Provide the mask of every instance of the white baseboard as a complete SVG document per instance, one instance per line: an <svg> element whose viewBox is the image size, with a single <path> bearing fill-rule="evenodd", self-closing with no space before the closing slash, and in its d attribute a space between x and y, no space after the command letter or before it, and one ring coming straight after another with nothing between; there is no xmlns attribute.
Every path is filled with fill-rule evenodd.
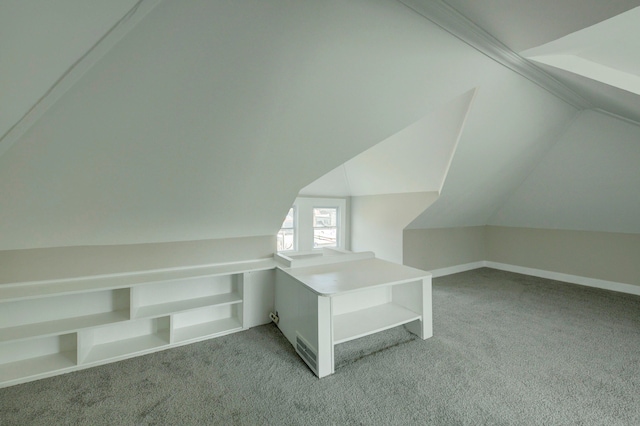
<svg viewBox="0 0 640 426"><path fill-rule="evenodd" d="M484 262L486 267L533 276L560 281L591 287L609 290L636 295L640 295L640 286L580 276L524 267L489 261Z"/></svg>
<svg viewBox="0 0 640 426"><path fill-rule="evenodd" d="M640 285L635 285L604 280L538 269L489 261L481 261L444 268L442 268L431 271L434 278L484 267L548 279L597 288L635 295L640 295Z"/></svg>
<svg viewBox="0 0 640 426"><path fill-rule="evenodd" d="M453 274L463 272L480 268L485 266L485 261L479 261L475 262L448 267L432 270L431 269L432 277L434 278Z"/></svg>

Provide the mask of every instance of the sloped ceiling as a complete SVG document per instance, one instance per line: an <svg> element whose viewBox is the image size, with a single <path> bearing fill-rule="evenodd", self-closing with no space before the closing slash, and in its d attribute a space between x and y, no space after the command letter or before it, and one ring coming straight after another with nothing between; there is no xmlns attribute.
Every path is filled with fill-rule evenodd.
<svg viewBox="0 0 640 426"><path fill-rule="evenodd" d="M535 0L444 0L449 5L503 43L513 51L518 52L542 45L593 25L634 8L640 5L640 0Z"/></svg>
<svg viewBox="0 0 640 426"><path fill-rule="evenodd" d="M116 0L112 1L84 0L62 0L53 2L45 0L3 0L0 15L0 119L0 135L2 143L6 144L5 136L69 71L90 50L111 31L114 26L134 8L137 0ZM3 148L0 144L0 154Z"/></svg>
<svg viewBox="0 0 640 426"><path fill-rule="evenodd" d="M495 225L540 228L582 230L594 230L614 232L640 233L640 162L640 127L593 111L583 111L554 146L544 157L524 182L489 220L489 224Z"/></svg>
<svg viewBox="0 0 640 426"><path fill-rule="evenodd" d="M62 2L9 2L1 17L2 79L0 161L0 249L179 241L275 234L298 191L377 144L388 156L394 143L411 145L425 140L430 149L415 144L409 153L443 148L434 164L424 159L429 173L408 179L425 187L441 185L441 198L411 225L415 227L436 227L509 222L524 201L519 191L527 191L528 176L548 161L555 145L581 149L575 138L563 139L563 134L579 133L577 109L554 95L544 84L534 83L466 43L433 20L394 0L262 1L114 1L107 4L66 0ZM534 2L538 15L555 18L544 20L531 13L533 2L500 0L448 1L451 6L517 52L550 42L637 6L640 1L585 2L575 0ZM635 93L625 101L606 88L606 96L584 92L594 106L634 121ZM357 192L412 190L402 175L394 180L380 179L348 189ZM85 59L122 20L132 23L89 64ZM556 77L583 95L585 78L560 69ZM618 188L619 198L602 199L603 203L638 197L634 179L627 180ZM570 193L572 177L547 169L559 192ZM49 95L80 64L83 71L54 97ZM607 229L611 216L588 222L590 229ZM552 223L553 212L541 209L538 224ZM133 9L147 6L139 21L126 20ZM535 190L537 203L552 203L554 198ZM598 112L604 127L619 120ZM25 124L24 118L41 104L40 113ZM443 118L442 127L427 125L434 116ZM378 161L374 150L364 156L369 164ZM633 218L620 231L637 230ZM624 138L627 132L617 131L605 136ZM475 93L470 109L464 98L470 93ZM637 218L635 204L625 204ZM616 164L631 173L627 162ZM23 122L20 133L10 131Z"/></svg>
<svg viewBox="0 0 640 426"><path fill-rule="evenodd" d="M523 56L539 64L549 73L575 90L579 90L594 106L640 123L640 7L632 10L538 47L522 52Z"/></svg>
<svg viewBox="0 0 640 426"><path fill-rule="evenodd" d="M484 225L493 213L523 181L557 139L578 111L523 78L503 68L497 67L496 73L479 88L472 108L467 119L439 199L419 217L410 224L408 228L435 228Z"/></svg>
<svg viewBox="0 0 640 426"><path fill-rule="evenodd" d="M356 196L440 191L466 118L474 97L474 89L440 107L423 118L360 154L307 186L300 191L300 195L317 196Z"/></svg>
<svg viewBox="0 0 640 426"><path fill-rule="evenodd" d="M414 123L434 108L471 90L487 70L486 58L399 3L385 0L371 1L288 2L275 0L239 2L161 2L75 83L0 159L0 249L194 240L274 234L300 189L359 153Z"/></svg>

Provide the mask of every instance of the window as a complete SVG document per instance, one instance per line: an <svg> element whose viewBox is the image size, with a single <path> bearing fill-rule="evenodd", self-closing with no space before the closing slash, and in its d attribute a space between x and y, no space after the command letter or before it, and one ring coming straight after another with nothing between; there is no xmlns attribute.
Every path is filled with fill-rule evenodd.
<svg viewBox="0 0 640 426"><path fill-rule="evenodd" d="M331 208L323 207L321 208L313 208L313 248L332 247L337 247L338 243L338 207L333 207Z"/></svg>
<svg viewBox="0 0 640 426"><path fill-rule="evenodd" d="M289 211L284 221L280 230L277 235L277 251L289 251L296 250L295 229L296 229L295 222L295 211L293 206Z"/></svg>
<svg viewBox="0 0 640 426"><path fill-rule="evenodd" d="M289 211L277 235L277 252L296 252L300 254L311 254L326 248L348 249L349 245L348 240L349 231L348 226L348 198L297 197L293 206Z"/></svg>

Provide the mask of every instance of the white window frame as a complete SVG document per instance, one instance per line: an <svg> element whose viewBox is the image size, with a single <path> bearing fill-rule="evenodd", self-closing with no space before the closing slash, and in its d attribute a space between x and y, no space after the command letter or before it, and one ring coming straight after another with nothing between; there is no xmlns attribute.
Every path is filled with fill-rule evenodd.
<svg viewBox="0 0 640 426"><path fill-rule="evenodd" d="M296 243L296 250L282 251L280 253L307 253L321 252L323 248L313 248L313 208L338 208L337 227L337 233L338 239L336 248L344 250L348 250L348 241L347 236L349 232L348 213L348 198L343 198L297 197L293 205L294 211L294 231Z"/></svg>
<svg viewBox="0 0 640 426"><path fill-rule="evenodd" d="M293 212L292 211L293 221L293 226L290 228L285 228L281 227L279 231L279 232L284 229L292 229L293 231L293 249L289 250L285 250L279 251L277 251L282 253L291 252L296 252L298 247L298 232L297 227L298 229L297 222L298 224L297 213L297 208L295 205L290 208ZM288 216L288 211L287 214ZM285 219L286 221L286 216ZM284 221L283 224L284 226Z"/></svg>

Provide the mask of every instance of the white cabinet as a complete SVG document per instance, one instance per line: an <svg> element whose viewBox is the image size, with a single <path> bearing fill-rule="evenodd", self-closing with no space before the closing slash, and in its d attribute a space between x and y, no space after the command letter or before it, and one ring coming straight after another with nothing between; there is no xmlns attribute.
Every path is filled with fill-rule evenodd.
<svg viewBox="0 0 640 426"><path fill-rule="evenodd" d="M409 331L426 340L432 335L431 275L423 271L374 258L372 254L367 257L346 254L335 258L327 258L324 263L317 261L311 266L279 268L276 275L276 308L279 318L278 326L312 370L321 378L334 372L334 347L339 344L404 324Z"/></svg>
<svg viewBox="0 0 640 426"><path fill-rule="evenodd" d="M250 326L246 319L245 277L258 272L271 270L276 266L272 259L199 267L107 277L103 276L35 283L0 284L0 388L27 381L127 358L242 330Z"/></svg>

